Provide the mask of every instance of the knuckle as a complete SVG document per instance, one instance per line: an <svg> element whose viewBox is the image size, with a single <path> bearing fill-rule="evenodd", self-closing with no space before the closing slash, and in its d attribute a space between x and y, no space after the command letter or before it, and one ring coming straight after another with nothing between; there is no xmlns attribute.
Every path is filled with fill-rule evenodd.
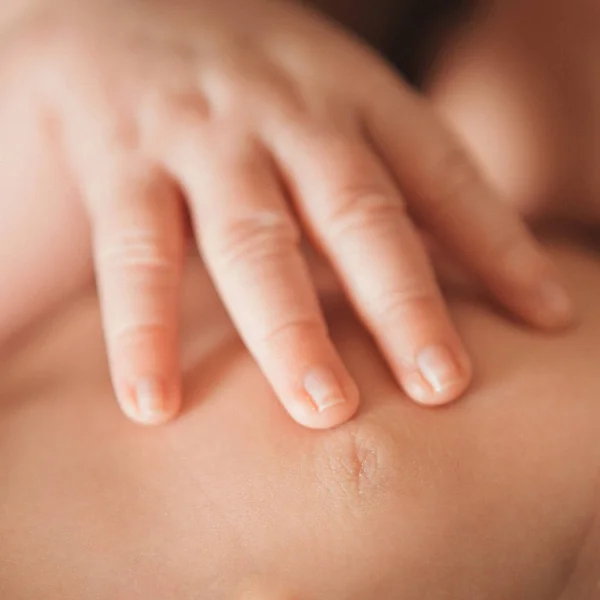
<svg viewBox="0 0 600 600"><path fill-rule="evenodd" d="M198 91L181 92L165 94L161 88L153 88L148 91L139 116L140 122L145 135L145 146L149 148L151 154L160 155L165 155L165 147L169 151L174 151L174 147L188 144L192 148L199 143L201 148L204 144L206 124L210 121L212 107L204 94Z"/></svg>
<svg viewBox="0 0 600 600"><path fill-rule="evenodd" d="M256 90L262 111L276 111L289 118L301 121L306 117L311 105L310 100L304 89L292 75L269 61L265 65L262 79L258 83Z"/></svg>
<svg viewBox="0 0 600 600"><path fill-rule="evenodd" d="M206 250L212 252L220 267L231 269L241 265L256 264L277 259L291 251L296 251L300 242L300 234L297 226L290 216L280 211L257 211L242 217L238 217L229 221L214 229L206 243Z"/></svg>
<svg viewBox="0 0 600 600"><path fill-rule="evenodd" d="M125 156L136 153L142 149L143 139L142 131L136 118L130 110L120 107L109 109L103 106L91 108L87 121L93 123L89 130L92 138L105 153L115 156Z"/></svg>
<svg viewBox="0 0 600 600"><path fill-rule="evenodd" d="M421 317L430 319L431 314L439 310L439 300L433 290L416 284L408 285L404 288L388 292L373 299L365 308L371 320L377 325L383 327L391 326L408 319L413 321Z"/></svg>
<svg viewBox="0 0 600 600"><path fill-rule="evenodd" d="M329 218L329 223L332 233L341 236L359 230L386 229L395 225L399 219L404 218L404 208L398 198L390 194L371 187L353 186L341 190L336 194L337 204Z"/></svg>
<svg viewBox="0 0 600 600"><path fill-rule="evenodd" d="M256 104L254 112L263 122L269 122L272 115L279 115L283 120L301 122L306 116L310 109L310 103L300 86L288 79L282 74L271 74L260 84L256 86Z"/></svg>
<svg viewBox="0 0 600 600"><path fill-rule="evenodd" d="M322 335L326 332L326 327L323 320L315 316L293 316L274 324L270 324L268 330L264 332L261 339L261 343L266 346L278 346L281 342L289 346L290 340L296 340L313 334Z"/></svg>
<svg viewBox="0 0 600 600"><path fill-rule="evenodd" d="M203 83L208 95L212 99L216 114L229 117L233 114L255 115L276 109L299 110L304 107L305 98L295 78L280 66L281 61L272 59L263 47L257 47L255 40L240 39L231 44L227 53L207 69L203 76Z"/></svg>
<svg viewBox="0 0 600 600"><path fill-rule="evenodd" d="M164 120L171 125L174 122L181 122L185 125L195 127L205 122L209 119L211 110L210 104L205 96L199 92L193 90L186 93L171 94L168 98L156 98L157 112L164 116Z"/></svg>
<svg viewBox="0 0 600 600"><path fill-rule="evenodd" d="M133 320L108 330L107 335L107 341L109 346L113 348L118 348L120 352L126 352L131 349L142 348L162 347L165 339L171 339L173 336L171 328L164 321L157 318L155 321L150 319L143 321Z"/></svg>
<svg viewBox="0 0 600 600"><path fill-rule="evenodd" d="M126 277L131 283L156 285L158 282L162 285L175 285L180 263L175 248L169 248L169 244L159 233L140 229L128 229L119 231L102 245L97 253L97 265L108 272L120 273Z"/></svg>
<svg viewBox="0 0 600 600"><path fill-rule="evenodd" d="M252 82L252 78L248 77L249 73L256 74L257 68L256 59L257 51L254 47L254 43L246 39L237 39L233 42L228 43L226 52L206 66L202 78L203 85L210 97L215 99L215 106L226 107L239 105L240 99L244 97L243 90L247 91L248 84Z"/></svg>
<svg viewBox="0 0 600 600"><path fill-rule="evenodd" d="M360 422L350 422L342 428L331 431L315 449L315 466L317 478L329 500L359 514L376 504L385 496L393 491L396 477L394 466L396 452L393 437L387 427L371 420L364 420Z"/></svg>

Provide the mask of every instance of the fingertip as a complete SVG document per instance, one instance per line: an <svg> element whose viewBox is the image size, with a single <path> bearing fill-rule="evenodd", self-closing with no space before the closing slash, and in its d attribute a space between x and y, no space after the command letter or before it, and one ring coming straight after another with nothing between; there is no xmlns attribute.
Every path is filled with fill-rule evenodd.
<svg viewBox="0 0 600 600"><path fill-rule="evenodd" d="M118 402L124 414L132 421L137 424L147 426L155 426L167 423L175 418L179 412L181 403L179 390L172 385L166 385L160 379L152 377L141 377L133 383L122 386L118 395Z"/></svg>
<svg viewBox="0 0 600 600"><path fill-rule="evenodd" d="M359 392L356 384L349 374L335 374L333 369L323 366L315 366L310 368L304 373L300 386L293 392L291 401L284 401L284 405L292 418L300 425L313 429L329 429L340 425L351 419L355 414L359 406Z"/></svg>
<svg viewBox="0 0 600 600"><path fill-rule="evenodd" d="M534 322L543 328L554 329L562 329L574 323L576 311L574 301L564 285L555 278L550 278L543 281L539 286L538 293L539 310L534 312L533 317Z"/></svg>
<svg viewBox="0 0 600 600"><path fill-rule="evenodd" d="M322 412L318 412L313 408L302 406L286 407L290 415L295 422L302 426L310 429L321 430L331 429L341 425L348 421L356 414L359 404L358 400L354 402L346 400L344 402L335 405Z"/></svg>
<svg viewBox="0 0 600 600"><path fill-rule="evenodd" d="M498 298L502 300L503 304L526 323L541 330L556 331L567 328L575 323L577 316L575 301L557 273L556 269L545 260L538 263L533 270L535 274L528 277L520 276L508 281L503 288L496 287Z"/></svg>
<svg viewBox="0 0 600 600"><path fill-rule="evenodd" d="M462 351L452 352L447 345L439 344L433 344L421 350L416 356L414 368L404 372L400 375L401 384L408 396L414 401L421 405L428 406L441 406L452 402L460 398L468 388L472 377L472 369L469 357Z"/></svg>

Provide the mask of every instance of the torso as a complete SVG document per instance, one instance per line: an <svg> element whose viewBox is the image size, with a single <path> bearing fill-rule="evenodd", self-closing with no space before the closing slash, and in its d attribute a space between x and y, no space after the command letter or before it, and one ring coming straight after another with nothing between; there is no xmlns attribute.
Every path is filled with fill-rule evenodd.
<svg viewBox="0 0 600 600"><path fill-rule="evenodd" d="M200 269L190 272L185 303L183 363L186 371L187 407L182 417L170 426L149 430L138 428L123 419L111 396L93 290L72 299L59 311L32 324L4 348L0 370L0 595L4 600L76 598L80 600L229 598L240 581L257 576L282 579L299 600L316 598L466 600L585 600L598 597L600 534L598 530L600 457L600 343L600 256L571 242L556 251L582 306L582 325L563 335L549 337L512 323L477 298L450 293L455 318L476 360L477 378L467 398L447 410L428 410L409 403L398 390L371 343L334 291L327 299L333 336L361 387L363 406L355 421L332 432L311 432L295 426L280 408L258 370L241 345Z"/></svg>

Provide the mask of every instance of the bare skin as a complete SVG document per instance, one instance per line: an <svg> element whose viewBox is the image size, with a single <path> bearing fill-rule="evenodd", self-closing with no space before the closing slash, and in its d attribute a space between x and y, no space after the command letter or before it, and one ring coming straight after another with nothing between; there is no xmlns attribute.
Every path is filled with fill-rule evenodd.
<svg viewBox="0 0 600 600"><path fill-rule="evenodd" d="M508 2L483 1L470 24L458 29L443 42L435 66L428 75L426 86L428 93L445 119L471 150L493 185L524 214L531 219L551 217L578 223L596 229L600 227L600 181L598 166L600 162L600 76L597 66L600 53L600 11L597 3L584 0L570 2L530 0Z"/></svg>
<svg viewBox="0 0 600 600"><path fill-rule="evenodd" d="M466 291L448 291L452 314L476 362L479 377L464 401L438 412L418 407L400 392L367 333L351 315L340 291L319 275L334 342L358 382L364 402L354 421L329 432L310 432L287 419L262 374L241 343L198 261L191 261L185 284L182 361L187 392L181 419L151 432L123 421L114 403L103 348L99 307L93 290L77 295L55 312L24 330L3 353L0 372L0 539L0 593L5 600L77 598L81 600L139 599L232 599L243 590L287 592L290 600L423 600L473 600L592 600L600 577L599 483L600 461L599 344L600 256L573 240L555 246L553 255L569 275L569 285L582 311L581 325L560 337L536 333L503 317L481 297Z"/></svg>
<svg viewBox="0 0 600 600"><path fill-rule="evenodd" d="M21 317L12 342L4 346L0 371L0 572L0 595L8 600L73 597L94 600L114 597L247 600L390 599L590 600L597 597L600 574L600 470L598 380L600 321L600 261L598 250L574 236L553 242L553 252L581 309L580 325L562 336L545 336L508 321L476 293L448 285L448 296L454 318L480 373L465 403L434 413L413 406L399 390L365 331L351 315L341 292L326 275L318 275L335 344L358 382L365 401L355 420L331 432L308 432L287 421L267 383L238 338L200 265L193 260L184 285L183 360L188 392L182 420L151 433L128 426L108 400L112 394L102 343L99 306L93 290L79 290L67 269L35 295L35 310L16 293L7 296L6 310ZM566 206L595 207L594 197L569 196L566 186L561 197ZM42 319L34 318L67 295L60 308ZM66 265L78 264L67 243L62 250Z"/></svg>

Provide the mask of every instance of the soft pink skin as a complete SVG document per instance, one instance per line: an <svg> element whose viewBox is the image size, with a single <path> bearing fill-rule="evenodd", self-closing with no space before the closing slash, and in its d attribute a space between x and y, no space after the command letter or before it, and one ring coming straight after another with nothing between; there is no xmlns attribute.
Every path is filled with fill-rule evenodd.
<svg viewBox="0 0 600 600"><path fill-rule="evenodd" d="M178 413L181 398L177 314L184 249L183 201L191 213L200 250L238 330L290 415L306 426L326 429L353 416L359 401L356 386L332 344L298 242L303 231L320 247L338 274L354 307L374 336L398 380L421 402L440 405L459 396L470 382L470 363L447 313L423 246L403 203L516 313L539 326L557 326L569 319L568 308L552 311L540 294L541 285L556 275L513 211L500 203L424 100L413 93L375 55L335 27L291 4L254 1L35 2L1 26L0 101L1 153L0 253L13 257L0 271L0 305L9 305L8 296L22 298L25 305L3 310L0 327L2 337L18 326L18 315L39 309L34 292L46 287L57 300L90 272L86 216L90 224L113 385L125 414L139 420L135 400L136 386L162 391L162 409L145 421L161 422ZM447 347L459 367L455 384L435 394L415 368L419 351L432 345ZM303 377L311 367L328 369L337 383L331 394L347 400L321 413L314 409L302 387ZM48 268L34 277L29 266L44 263Z"/></svg>
<svg viewBox="0 0 600 600"><path fill-rule="evenodd" d="M27 598L95 600L176 598L180 600L362 600L473 600L588 600L597 596L600 574L599 415L600 263L598 252L572 239L553 249L581 308L581 325L560 336L547 337L509 323L472 295L450 290L451 313L476 362L477 380L465 401L441 412L428 412L406 402L365 333L347 309L338 290L322 278L334 341L360 386L364 404L355 421L329 432L309 432L293 425L279 408L268 384L240 343L201 267L193 263L184 287L183 368L188 386L183 419L151 434L126 425L108 399L112 396L103 349L99 309L93 291L81 292L82 283L90 274L87 239L77 198L62 195L60 178L45 154L32 162L30 153L40 133L32 122L27 144L15 146L1 165L18 199L0 219L1 240L9 240L12 253L0 252L0 274L10 276L11 286L2 285L1 337L4 341L0 364L0 596L7 600ZM480 156L492 176L502 180L501 166L523 148L517 144L499 161ZM565 183L562 208L596 206L597 196L571 196ZM543 189L546 180L522 169L533 190ZM46 183L48 203L38 203L38 182ZM456 125L469 141L469 121L456 118ZM545 146L526 156L534 166ZM60 301L61 309L39 318Z"/></svg>
<svg viewBox="0 0 600 600"><path fill-rule="evenodd" d="M183 293L182 358L186 394L181 418L152 432L126 422L113 402L102 338L99 307L93 289L85 290L15 336L0 358L0 593L3 600L116 600L250 600L237 595L250 587L252 600L594 600L600 575L600 443L600 344L600 256L572 241L554 249L581 309L581 324L562 335L539 334L499 316L487 302L472 292L448 289L453 318L476 361L477 379L463 401L436 412L414 405L402 394L367 333L353 317L340 291L329 290L325 304L333 340L359 385L363 402L355 419L330 431L311 431L292 423L236 334L198 261L189 261Z"/></svg>

